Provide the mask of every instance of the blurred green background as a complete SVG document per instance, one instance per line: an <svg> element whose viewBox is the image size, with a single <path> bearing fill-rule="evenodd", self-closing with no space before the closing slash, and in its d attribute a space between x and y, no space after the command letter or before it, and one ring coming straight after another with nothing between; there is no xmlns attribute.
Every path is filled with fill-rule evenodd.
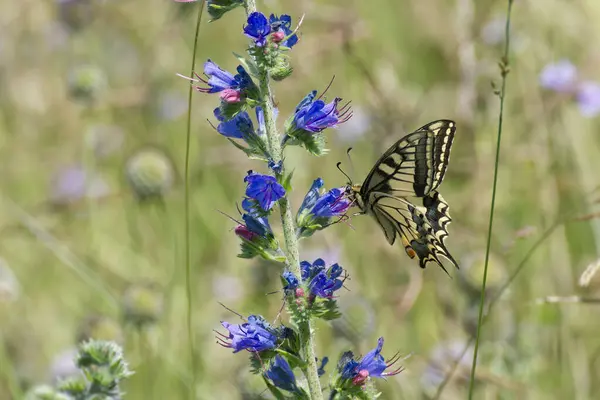
<svg viewBox="0 0 600 400"><path fill-rule="evenodd" d="M0 2L0 399L21 399L30 387L72 374L72 350L78 341L90 337L119 340L136 374L124 384L127 400L188 398L190 377L186 321L184 247L183 178L188 83L175 73L189 74L196 5L159 1L45 1ZM345 316L334 324L318 323L318 354L330 356L329 372L346 348L363 354L375 346L377 337L385 336L384 356L413 353L403 362L407 371L379 383L384 399L429 399L447 371L475 329L492 182L499 100L490 83L501 81L497 64L502 54L506 1L476 0L259 1L261 11L291 14L295 21L306 13L300 43L291 51L294 76L274 86L282 123L300 99L311 89L323 90L335 74L329 95L352 100L355 116L343 126L327 133L330 153L316 160L297 147L286 151L287 166L295 169L292 203L296 208L313 179L321 175L329 188L346 184L335 165L352 145L357 182L363 178L380 153L401 136L434 119L453 118L459 124L448 173L440 190L450 205L453 219L447 246L462 266L449 277L433 265L423 271L398 246L390 247L376 223L366 216L338 225L302 242L301 258L338 261L351 273L339 300ZM483 331L475 399L593 399L600 393L600 309L595 304L538 302L548 296L578 296L593 300L600 280L579 283L581 273L598 259L600 226L596 219L600 140L598 118L584 117L572 95L540 89L539 73L548 64L567 57L577 66L581 80L599 79L600 4L594 0L515 0L504 131L488 294L496 294L532 246L558 219L559 225L525 262L523 270L495 307ZM235 216L244 191L245 171L264 167L247 159L209 126L217 97L194 93L191 159L193 305L201 399L268 399L261 380L249 374L246 356L215 345L214 332L221 320L238 321L220 302L244 315L257 313L274 320L281 306L280 282L278 265L238 259L234 224L216 210ZM197 70L208 57L232 72L237 64L231 52L241 53L248 42L240 32L246 18L240 8L214 23L202 21ZM441 399L465 398L472 352L468 352ZM160 201L142 201L146 194L159 192Z"/></svg>

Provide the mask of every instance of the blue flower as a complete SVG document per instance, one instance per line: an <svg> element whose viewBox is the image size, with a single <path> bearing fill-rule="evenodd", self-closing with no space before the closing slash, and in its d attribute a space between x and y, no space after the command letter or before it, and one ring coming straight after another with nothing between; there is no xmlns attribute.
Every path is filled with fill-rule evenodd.
<svg viewBox="0 0 600 400"><path fill-rule="evenodd" d="M330 267L327 271L322 271L320 272L310 280L308 287L311 294L318 297L325 298L332 298L334 292L340 289L343 285L343 281L339 277L343 270L337 263Z"/></svg>
<svg viewBox="0 0 600 400"><path fill-rule="evenodd" d="M262 237L272 236L273 233L266 216L261 216L254 206L254 204L248 199L244 199L242 202L242 207L246 213L242 217L245 223L247 228L253 233Z"/></svg>
<svg viewBox="0 0 600 400"><path fill-rule="evenodd" d="M254 133L254 127L251 119L247 112L240 112L232 118L228 120L224 117L220 108L214 108L214 115L220 122L216 130L225 137L241 139Z"/></svg>
<svg viewBox="0 0 600 400"><path fill-rule="evenodd" d="M248 175L246 176L244 180L248 185L246 191L246 196L251 199L257 201L263 211L269 211L274 205L276 201L277 201L285 195L285 189L277 182L276 178L272 176L259 174L249 171Z"/></svg>
<svg viewBox="0 0 600 400"><path fill-rule="evenodd" d="M348 197L345 188L335 188L321 194L324 184L322 179L318 178L313 183L307 193L300 207L296 218L299 231L299 236L304 237L310 236L317 230L323 229L330 224L331 218L345 215L352 203Z"/></svg>
<svg viewBox="0 0 600 400"><path fill-rule="evenodd" d="M600 113L600 84L596 82L586 81L581 84L577 91L576 98L581 114L586 117L594 117Z"/></svg>
<svg viewBox="0 0 600 400"><path fill-rule="evenodd" d="M312 298L317 297L328 299L332 298L335 291L339 290L343 285L343 280L339 279L343 272L343 268L336 263L327 268L324 260L319 258L312 263L305 261L300 262L301 272L301 276L302 282L307 283L307 287ZM299 280L292 272L285 270L282 276L286 284L284 287L285 291L293 290L299 287Z"/></svg>
<svg viewBox="0 0 600 400"><path fill-rule="evenodd" d="M299 214L305 210L309 210L313 208L320 196L320 189L324 186L324 182L322 178L316 178L313 182L306 195L299 209Z"/></svg>
<svg viewBox="0 0 600 400"><path fill-rule="evenodd" d="M316 133L320 132L327 128L334 127L348 120L352 114L348 105L338 109L338 104L342 99L336 97L332 102L326 103L322 100L316 98L317 91L315 90L308 94L299 104L296 108L292 124L292 131L296 130L305 131ZM294 134L289 135L294 137Z"/></svg>
<svg viewBox="0 0 600 400"><path fill-rule="evenodd" d="M265 372L265 376L271 380L276 387L292 392L297 390L296 380L293 371L288 363L281 355L277 354L274 361L271 365L269 369Z"/></svg>
<svg viewBox="0 0 600 400"><path fill-rule="evenodd" d="M258 352L274 348L278 337L274 335L271 328L267 325L262 317L258 316L250 316L245 324L231 324L227 322L221 322L222 326L229 331L229 335L219 334L218 338L218 343L225 347L234 349L234 353L245 350L254 352Z"/></svg>
<svg viewBox="0 0 600 400"><path fill-rule="evenodd" d="M287 282L285 286L284 285L284 290L291 290L295 289L299 287L299 280L291 271L287 270L285 270L282 274L283 279Z"/></svg>
<svg viewBox="0 0 600 400"><path fill-rule="evenodd" d="M555 63L549 64L544 67L540 74L539 81L540 79L540 84L543 88L552 90L558 92L569 92L574 89L577 78L577 68L568 60L564 59Z"/></svg>
<svg viewBox="0 0 600 400"><path fill-rule="evenodd" d="M292 35L291 22L291 16L284 14L279 17L271 13L269 20L271 28L274 34L279 32L283 33L282 38L288 38L278 42L282 45L291 48L298 42L298 36L295 34Z"/></svg>
<svg viewBox="0 0 600 400"><path fill-rule="evenodd" d="M342 365L341 372L342 379L352 379L353 385L361 386L366 382L369 377L374 377L378 378L395 375L402 372L403 368L401 367L393 371L387 372L385 371L400 359L397 353L390 361L386 362L381 354L384 341L383 337L380 337L376 348L365 355L360 361L356 361L351 357Z"/></svg>
<svg viewBox="0 0 600 400"><path fill-rule="evenodd" d="M320 365L318 368L318 376L321 376L325 374L325 368L329 361L329 358L327 357L323 357Z"/></svg>
<svg viewBox="0 0 600 400"><path fill-rule="evenodd" d="M247 96L250 90L256 88L250 76L240 64L237 68L237 73L235 76L229 72L222 69L210 59L204 65L204 74L209 78L208 81L195 74L196 78L200 81L208 85L208 87L202 87L196 86L195 89L204 93L214 93L221 92L221 97L223 100L231 103L240 102L243 96Z"/></svg>
<svg viewBox="0 0 600 400"><path fill-rule="evenodd" d="M345 188L334 188L318 198L315 204L311 209L311 213L317 217L325 217L327 218L344 215L350 206L351 203L346 194Z"/></svg>
<svg viewBox="0 0 600 400"><path fill-rule="evenodd" d="M271 31L271 26L268 21L264 14L257 12L252 12L248 17L246 26L244 26L244 31L245 35L252 39L257 47L263 47L266 43L267 38Z"/></svg>

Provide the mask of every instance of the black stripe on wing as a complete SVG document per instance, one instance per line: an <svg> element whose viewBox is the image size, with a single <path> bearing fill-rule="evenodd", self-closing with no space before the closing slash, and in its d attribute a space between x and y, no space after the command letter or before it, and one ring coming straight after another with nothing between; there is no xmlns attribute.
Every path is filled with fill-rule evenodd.
<svg viewBox="0 0 600 400"><path fill-rule="evenodd" d="M438 256L442 256L450 261L458 268L458 265L445 246L444 241L447 232L444 227L451 221L447 212L448 206L437 192L423 200L427 204L425 208L415 206L406 200L401 198L387 195L378 192L373 194L372 203L373 214L383 230L390 244L394 244L397 233L401 237L406 253L412 258L418 255L420 268L425 268L428 262L436 262L447 274L448 272Z"/></svg>
<svg viewBox="0 0 600 400"><path fill-rule="evenodd" d="M388 149L377 162L361 187L361 194L364 198L368 198L370 192L375 191L407 197L422 197L438 187L441 183L445 174L456 127L455 122L448 120L441 120L432 122L405 136Z"/></svg>

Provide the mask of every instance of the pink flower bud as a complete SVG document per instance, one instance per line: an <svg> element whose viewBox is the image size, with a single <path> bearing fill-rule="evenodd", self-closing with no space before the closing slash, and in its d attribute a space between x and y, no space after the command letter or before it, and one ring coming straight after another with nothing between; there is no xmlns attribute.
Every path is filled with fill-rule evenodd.
<svg viewBox="0 0 600 400"><path fill-rule="evenodd" d="M235 234L244 239L251 241L256 237L258 236L257 234L249 230L246 226L242 225L238 225L234 230Z"/></svg>
<svg viewBox="0 0 600 400"><path fill-rule="evenodd" d="M296 288L295 291L295 296L298 298L304 297L305 293L303 288Z"/></svg>
<svg viewBox="0 0 600 400"><path fill-rule="evenodd" d="M240 92L236 90L232 89L224 89L220 94L220 98L224 101L230 104L233 103L238 103L241 101Z"/></svg>
<svg viewBox="0 0 600 400"><path fill-rule="evenodd" d="M354 377L352 381L354 385L359 386L363 385L365 383L369 376L369 372L364 369L359 371L357 375Z"/></svg>
<svg viewBox="0 0 600 400"><path fill-rule="evenodd" d="M278 31L271 34L271 38L273 43L280 43L285 37L285 35L283 31Z"/></svg>

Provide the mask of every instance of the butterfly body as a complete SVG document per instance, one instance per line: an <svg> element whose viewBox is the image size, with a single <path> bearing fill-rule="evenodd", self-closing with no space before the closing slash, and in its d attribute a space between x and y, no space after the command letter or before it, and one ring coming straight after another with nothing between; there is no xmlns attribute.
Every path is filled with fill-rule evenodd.
<svg viewBox="0 0 600 400"><path fill-rule="evenodd" d="M443 180L448 163L450 151L457 124L449 120L438 120L430 123L403 137L393 145L382 155L361 185L348 185L346 190L351 199L360 210L360 214L369 214L379 223L389 243L393 245L399 235L407 255L411 258L418 257L420 266L424 269L428 262L435 262L446 272L439 255L451 261L458 269L458 265L444 245L444 241L448 234L446 227L451 221L448 211L449 207L437 189ZM414 205L411 198L417 198L423 205Z"/></svg>

